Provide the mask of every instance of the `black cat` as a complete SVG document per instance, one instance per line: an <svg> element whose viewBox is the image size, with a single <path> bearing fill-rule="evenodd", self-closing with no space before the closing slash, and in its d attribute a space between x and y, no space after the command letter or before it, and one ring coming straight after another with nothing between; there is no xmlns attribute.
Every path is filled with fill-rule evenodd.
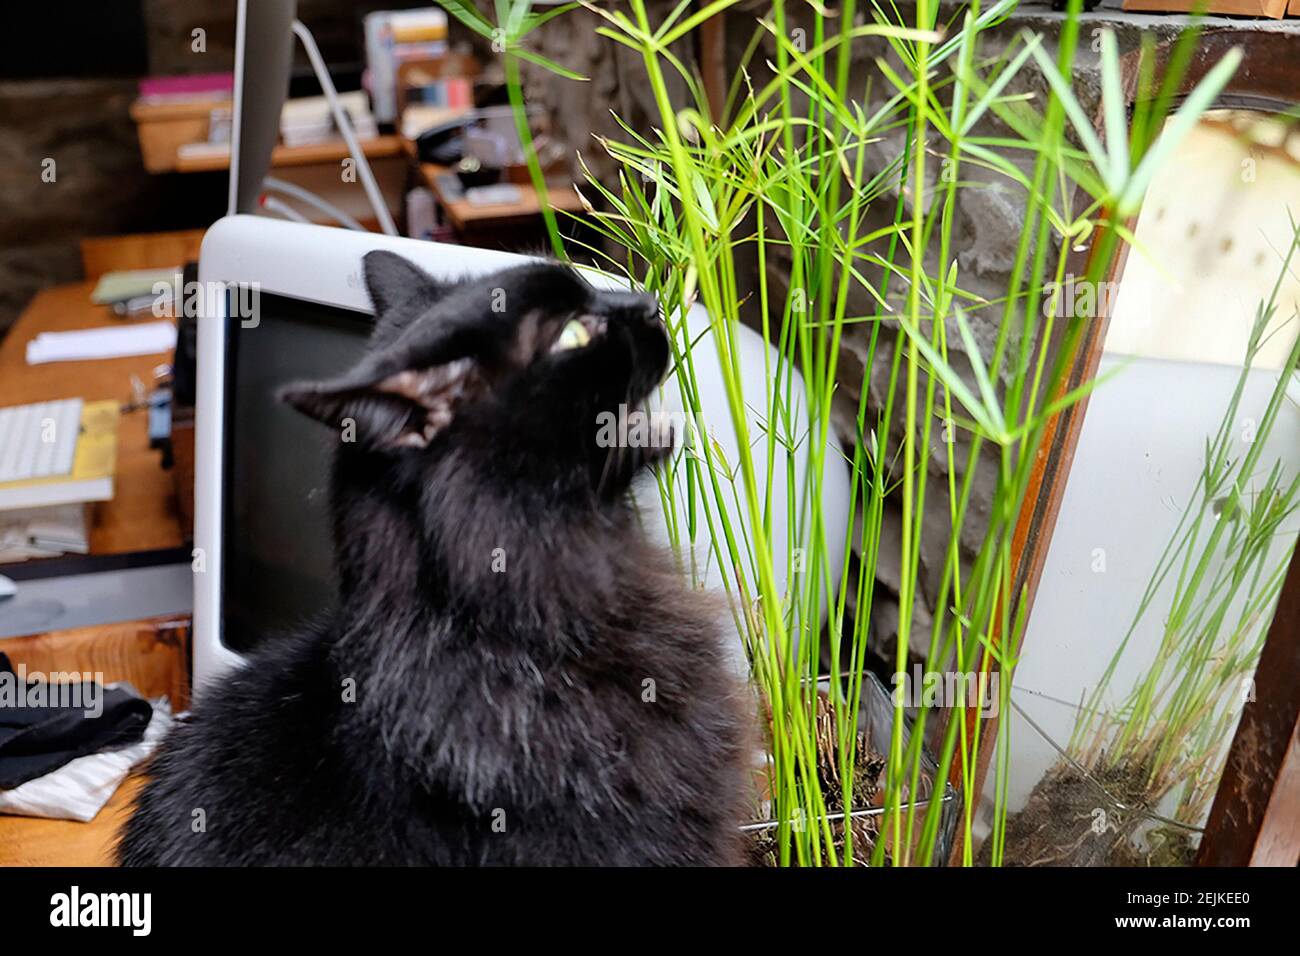
<svg viewBox="0 0 1300 956"><path fill-rule="evenodd" d="M331 496L342 609L323 627L265 642L245 664L205 690L190 719L164 741L120 843L120 859L127 865L394 864L733 864L742 860L738 831L748 799L744 694L731 682L712 603L683 585L669 558L645 542L627 498L628 482L663 450L599 447L597 413L639 405L662 380L670 352L653 297L594 290L571 270L552 264L525 265L472 281L440 283L391 252L365 256L365 278L378 316L370 349L354 370L335 380L285 388L284 400L339 432Z"/></svg>

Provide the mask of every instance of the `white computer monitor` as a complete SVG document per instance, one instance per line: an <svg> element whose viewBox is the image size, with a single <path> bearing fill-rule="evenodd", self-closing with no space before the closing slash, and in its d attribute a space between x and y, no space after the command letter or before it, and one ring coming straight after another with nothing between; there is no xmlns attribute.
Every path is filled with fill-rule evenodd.
<svg viewBox="0 0 1300 956"><path fill-rule="evenodd" d="M362 257L380 248L406 257L436 277L452 279L493 271L525 260L515 254L238 215L222 219L208 230L201 249L197 386L194 641L194 672L197 691L240 658L241 651L329 605L332 551L324 507L329 437L324 429L275 400L275 389L292 380L329 376L354 362L365 344L372 312L362 276ZM715 437L732 463L738 455L706 313L697 305L688 317L702 405ZM823 486L829 528L846 526L849 476L841 456L827 453ZM765 345L758 334L742 328L739 343L746 395L765 394ZM653 481L643 481L635 490L647 529L663 534L661 498ZM786 471L778 468L774 486L774 541L785 541ZM586 274L591 283L615 288L627 284L611 276ZM830 568L842 566L843 542L830 542ZM674 411L677 389L667 386L662 393L665 410ZM751 439L762 436L759 410L750 417ZM796 419L803 415L801 382L795 382ZM243 294L215 295L227 286L243 286ZM806 473L796 468L794 489L802 488ZM720 587L716 564L705 584ZM778 585L783 587L787 569L778 561ZM734 659L743 667L743 652L737 641ZM745 521L738 509L729 508L733 522Z"/></svg>

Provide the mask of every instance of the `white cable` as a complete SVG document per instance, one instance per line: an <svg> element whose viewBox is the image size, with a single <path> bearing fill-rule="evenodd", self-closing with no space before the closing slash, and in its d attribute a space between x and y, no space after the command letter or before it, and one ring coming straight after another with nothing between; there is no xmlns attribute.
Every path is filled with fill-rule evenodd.
<svg viewBox="0 0 1300 956"><path fill-rule="evenodd" d="M302 43L330 106L336 123L356 164L364 187L382 229L388 235L397 235L397 230L377 185L367 160L357 141L346 112L343 108L322 57L309 30L296 18L293 23L293 31Z"/></svg>
<svg viewBox="0 0 1300 956"><path fill-rule="evenodd" d="M336 206L299 185L268 176L263 181L263 188L287 194L309 205L353 230L366 231L361 223Z"/></svg>
<svg viewBox="0 0 1300 956"><path fill-rule="evenodd" d="M287 204L271 196L264 195L261 199L261 204L263 208L296 222L311 224L311 220Z"/></svg>

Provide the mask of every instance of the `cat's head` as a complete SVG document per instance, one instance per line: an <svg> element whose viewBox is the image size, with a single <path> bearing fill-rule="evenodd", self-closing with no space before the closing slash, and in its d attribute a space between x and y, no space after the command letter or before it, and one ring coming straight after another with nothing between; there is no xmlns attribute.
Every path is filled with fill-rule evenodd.
<svg viewBox="0 0 1300 956"><path fill-rule="evenodd" d="M664 377L669 359L668 341L655 298L645 294L596 290L569 268L552 263L532 263L457 282L438 281L395 253L374 251L364 257L364 274L377 317L369 350L350 371L332 380L288 386L280 396L295 408L337 430L346 455L368 458L371 465L413 483L433 479L441 462L454 461L513 488L525 486L541 494L607 500L620 495L637 471L666 451L671 439L661 435L643 448L612 447L600 438L602 421L640 407Z"/></svg>

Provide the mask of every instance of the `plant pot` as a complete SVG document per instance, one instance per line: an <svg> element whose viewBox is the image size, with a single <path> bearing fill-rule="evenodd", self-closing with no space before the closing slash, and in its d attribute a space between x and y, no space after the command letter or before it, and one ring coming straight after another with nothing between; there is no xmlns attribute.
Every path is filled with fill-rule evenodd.
<svg viewBox="0 0 1300 956"><path fill-rule="evenodd" d="M1080 713L1079 708L1050 698L1012 691L1011 712L1003 717L1010 723L1014 754L1008 786L1008 809L1002 866L1179 866L1192 864L1203 828L1172 819L1171 795L1154 795L1149 791L1147 768L1124 763L1086 767L1068 753L1070 732ZM994 780L987 782L982 809L985 836L991 829ZM992 839L985 839L976 856L980 864L992 864Z"/></svg>
<svg viewBox="0 0 1300 956"><path fill-rule="evenodd" d="M893 701L879 679L869 672L864 675L858 719L859 734L869 753L879 760L877 783L861 801L865 805L849 814L853 836L855 865L865 865L870 861L876 840L882 830L886 831L886 856L889 861L897 860L901 854L893 853L883 805L888 781L885 770L895 714ZM914 799L907 791L908 781L903 783L902 806L905 815L914 805L916 820L911 852L906 855L912 863L918 862L921 823L935 790L934 783L937 778L937 764L928 750L923 750L920 785ZM960 807L959 792L946 781L938 798L943 803L938 836L930 862L935 865L945 865L951 853ZM779 828L779 821L769 817L743 826L742 830L753 837L757 846L756 863L769 866L772 861L759 859L765 841ZM841 798L829 800L825 819L836 839L842 838L845 819ZM909 720L903 730L903 748L908 747L913 729ZM825 691L819 691L820 700L829 701ZM770 810L770 804L764 800L763 807ZM819 827L823 821L811 821Z"/></svg>

